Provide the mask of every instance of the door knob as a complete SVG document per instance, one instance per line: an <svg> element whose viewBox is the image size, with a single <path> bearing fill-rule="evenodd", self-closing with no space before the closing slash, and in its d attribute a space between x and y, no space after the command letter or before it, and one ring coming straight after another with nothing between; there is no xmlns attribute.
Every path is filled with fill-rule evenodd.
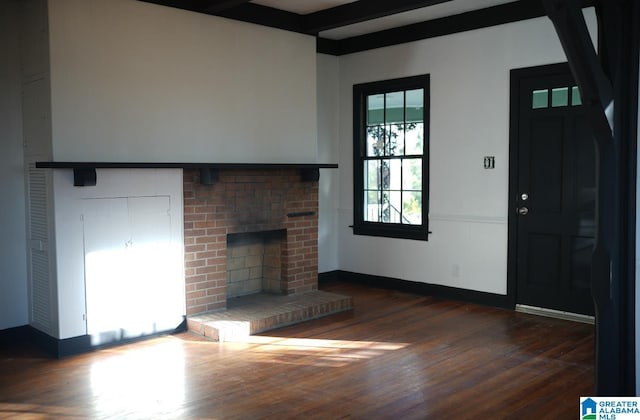
<svg viewBox="0 0 640 420"><path fill-rule="evenodd" d="M527 215L529 211L527 207L521 207L517 209L518 214L522 216Z"/></svg>

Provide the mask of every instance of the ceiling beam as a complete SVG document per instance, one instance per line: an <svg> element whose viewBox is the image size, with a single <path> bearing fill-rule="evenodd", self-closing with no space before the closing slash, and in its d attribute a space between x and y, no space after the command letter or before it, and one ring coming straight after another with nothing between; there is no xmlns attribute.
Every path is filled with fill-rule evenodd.
<svg viewBox="0 0 640 420"><path fill-rule="evenodd" d="M295 13L248 2L233 8L216 13L215 15L227 18L276 28L301 33L305 33L302 28L301 15Z"/></svg>
<svg viewBox="0 0 640 420"><path fill-rule="evenodd" d="M493 26L508 23L544 16L546 12L539 0L523 0L471 11L408 25L360 35L331 42L326 41L317 44L329 50L325 53L340 55L405 43Z"/></svg>
<svg viewBox="0 0 640 420"><path fill-rule="evenodd" d="M202 10L206 13L215 14L244 4L249 2L251 0L209 0Z"/></svg>
<svg viewBox="0 0 640 420"><path fill-rule="evenodd" d="M303 18L302 24L304 32L315 35L322 31L357 23L369 20L387 16L450 1L452 0L397 0L393 1L385 0L360 0L353 2L301 16Z"/></svg>
<svg viewBox="0 0 640 420"><path fill-rule="evenodd" d="M317 52L338 56L368 50L395 45L493 26L546 16L545 10L540 0L521 0L512 2L417 23L337 40L318 38L317 43ZM580 0L582 7L589 7L594 5L596 0Z"/></svg>

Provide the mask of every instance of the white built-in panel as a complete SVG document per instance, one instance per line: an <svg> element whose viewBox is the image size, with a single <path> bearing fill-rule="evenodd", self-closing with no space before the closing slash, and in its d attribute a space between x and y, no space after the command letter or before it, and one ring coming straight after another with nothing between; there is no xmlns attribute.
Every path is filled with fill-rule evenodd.
<svg viewBox="0 0 640 420"><path fill-rule="evenodd" d="M98 169L96 187L73 187L73 170L53 170L57 251L58 307L61 339L90 334L93 343L98 344L121 338L174 329L182 322L185 312L183 249L183 226L182 169Z"/></svg>
<svg viewBox="0 0 640 420"><path fill-rule="evenodd" d="M0 242L0 330L22 326L29 323L27 265L25 177L26 173L23 155L21 108L21 85L19 33L20 24L18 17L19 1L0 1L0 50L2 54L0 61L0 195L0 231L2 235Z"/></svg>
<svg viewBox="0 0 640 420"><path fill-rule="evenodd" d="M22 84L23 135L24 153L26 157L32 157L37 156L45 160L51 160L51 127L49 99L49 86L47 78L42 78Z"/></svg>
<svg viewBox="0 0 640 420"><path fill-rule="evenodd" d="M317 58L318 126L318 162L337 162L339 158L338 153L339 123L340 119L339 88L339 57L319 54ZM319 205L318 248L318 271L322 273L338 269L338 252L337 235L338 231L337 216L338 199L340 187L338 170L333 169L322 171L319 183L319 194L318 201Z"/></svg>
<svg viewBox="0 0 640 420"><path fill-rule="evenodd" d="M17 39L20 43L20 59L22 75L22 79L25 83L37 79L41 79L47 75L49 70L48 55L48 15L47 0L21 0L13 2L19 6L20 26L20 34ZM7 0L2 3L12 3Z"/></svg>
<svg viewBox="0 0 640 420"><path fill-rule="evenodd" d="M50 54L54 160L62 161L279 162L316 162L316 43L314 37L133 0L66 0L49 2Z"/></svg>

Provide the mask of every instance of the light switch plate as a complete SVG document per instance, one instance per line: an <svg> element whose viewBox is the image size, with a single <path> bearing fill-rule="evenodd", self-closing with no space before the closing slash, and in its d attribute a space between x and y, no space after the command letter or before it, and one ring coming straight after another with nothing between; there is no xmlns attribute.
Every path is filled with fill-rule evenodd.
<svg viewBox="0 0 640 420"><path fill-rule="evenodd" d="M484 168L487 169L494 169L495 167L495 156L485 156L484 159Z"/></svg>

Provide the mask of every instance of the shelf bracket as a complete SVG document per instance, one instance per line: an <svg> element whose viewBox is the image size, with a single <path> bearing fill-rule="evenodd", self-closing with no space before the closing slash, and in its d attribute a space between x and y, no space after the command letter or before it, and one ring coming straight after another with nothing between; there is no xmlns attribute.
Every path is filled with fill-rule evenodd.
<svg viewBox="0 0 640 420"><path fill-rule="evenodd" d="M73 168L74 180L74 186L79 187L96 186L97 181L96 168Z"/></svg>
<svg viewBox="0 0 640 420"><path fill-rule="evenodd" d="M319 181L320 175L320 173L319 168L304 168L300 170L301 176L301 180L304 182L315 182Z"/></svg>
<svg viewBox="0 0 640 420"><path fill-rule="evenodd" d="M212 185L216 183L219 178L219 173L218 169L210 167L200 167L200 184L205 185Z"/></svg>

